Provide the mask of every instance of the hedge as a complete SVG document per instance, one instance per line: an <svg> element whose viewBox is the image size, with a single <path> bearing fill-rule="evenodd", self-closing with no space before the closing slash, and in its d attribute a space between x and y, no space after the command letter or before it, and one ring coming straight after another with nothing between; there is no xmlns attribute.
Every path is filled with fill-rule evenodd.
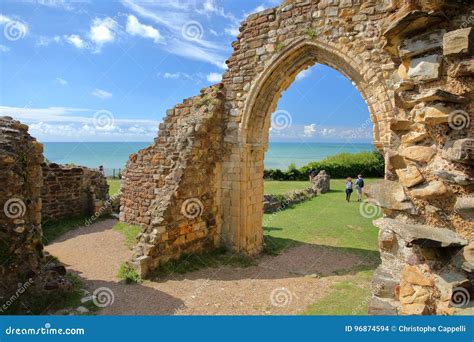
<svg viewBox="0 0 474 342"><path fill-rule="evenodd" d="M359 173L366 177L384 177L384 157L377 151L352 153L341 153L316 162L312 162L307 165L297 169L294 164L290 165L287 171L283 171L279 169L269 169L264 171L264 179L283 181L292 180L307 180L310 168L315 168L319 171L325 169L332 178L337 178L356 177Z"/></svg>

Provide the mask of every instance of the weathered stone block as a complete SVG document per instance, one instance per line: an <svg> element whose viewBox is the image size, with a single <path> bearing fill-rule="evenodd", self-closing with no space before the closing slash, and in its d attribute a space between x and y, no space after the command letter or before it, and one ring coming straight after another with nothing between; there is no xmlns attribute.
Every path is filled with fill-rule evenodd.
<svg viewBox="0 0 474 342"><path fill-rule="evenodd" d="M472 195L462 197L458 197L455 204L454 209L457 213L465 219L470 221L474 221L474 194L470 194Z"/></svg>
<svg viewBox="0 0 474 342"><path fill-rule="evenodd" d="M452 141L448 141L445 145L442 156L446 159L459 162L464 163L472 164L474 160L474 139L470 138L460 139Z"/></svg>
<svg viewBox="0 0 474 342"><path fill-rule="evenodd" d="M423 34L410 38L403 40L399 47L399 56L404 59L407 58L423 54L425 53L442 47L443 35L447 32L444 30L436 30L434 31L429 31Z"/></svg>
<svg viewBox="0 0 474 342"><path fill-rule="evenodd" d="M436 152L432 147L426 146L411 146L402 150L400 153L406 159L420 162L427 163L432 159Z"/></svg>
<svg viewBox="0 0 474 342"><path fill-rule="evenodd" d="M409 78L415 81L432 81L438 79L439 77L441 62L441 56L437 55L431 55L418 58L412 59L410 65L407 75Z"/></svg>
<svg viewBox="0 0 474 342"><path fill-rule="evenodd" d="M413 118L415 122L417 122L429 125L435 125L439 124L448 123L449 119L449 114L455 110L453 108L441 103L437 103L439 104L434 104L426 106L423 105L419 107L419 105L415 106L411 113Z"/></svg>
<svg viewBox="0 0 474 342"><path fill-rule="evenodd" d="M413 204L405 193L403 187L397 182L385 180L370 184L365 187L364 191L367 197L375 200L377 204L384 208L392 210L408 211L414 213L415 209Z"/></svg>
<svg viewBox="0 0 474 342"><path fill-rule="evenodd" d="M474 45L473 41L474 37L474 31L472 27L470 27L448 32L444 35L443 42L443 52L445 56L460 55L471 55L474 51Z"/></svg>
<svg viewBox="0 0 474 342"><path fill-rule="evenodd" d="M399 178L401 184L406 187L412 187L424 181L424 177L423 176L416 166L411 165L404 169L400 169L396 170L396 172Z"/></svg>
<svg viewBox="0 0 474 342"><path fill-rule="evenodd" d="M439 181L433 181L428 184L412 189L411 189L410 193L413 197L425 200L442 197L446 196L450 194L449 190L443 182Z"/></svg>
<svg viewBox="0 0 474 342"><path fill-rule="evenodd" d="M465 246L468 242L453 231L446 228L442 228L424 225L414 224L407 224L397 220L388 218L381 218L373 221L374 225L380 229L388 229L393 231L404 241L408 244L418 244L424 247L446 247Z"/></svg>

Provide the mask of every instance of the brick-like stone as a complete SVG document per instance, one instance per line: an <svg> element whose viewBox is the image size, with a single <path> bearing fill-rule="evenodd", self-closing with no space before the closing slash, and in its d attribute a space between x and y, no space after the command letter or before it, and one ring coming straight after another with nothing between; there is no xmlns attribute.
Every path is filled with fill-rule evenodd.
<svg viewBox="0 0 474 342"><path fill-rule="evenodd" d="M449 32L444 35L443 42L443 52L445 56L460 55L472 55L474 51L474 41L473 43L474 35L474 29L471 27L467 28L464 28Z"/></svg>

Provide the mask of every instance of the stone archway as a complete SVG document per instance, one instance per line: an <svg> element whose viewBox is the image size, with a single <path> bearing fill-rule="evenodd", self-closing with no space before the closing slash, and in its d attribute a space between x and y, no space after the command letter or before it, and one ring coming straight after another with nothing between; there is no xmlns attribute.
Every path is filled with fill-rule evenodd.
<svg viewBox="0 0 474 342"><path fill-rule="evenodd" d="M225 198L229 200L223 205L229 207L233 210L240 210L241 216L249 219L232 221L232 214L229 226L238 228L239 232L235 234L228 234L227 239L231 248L251 254L259 252L262 245L262 222L263 174L263 167L264 154L268 147L268 137L271 113L275 110L281 94L292 83L299 72L317 63L324 64L332 67L350 79L359 91L368 105L371 119L374 124L374 143L381 151L390 146L389 131L385 125L393 115L393 109L384 79L377 71L381 67L376 63L365 63L365 66L356 59L342 47L315 39L302 38L278 52L255 78L250 89L242 110L239 134L239 144L241 152L240 171L231 182L240 182L241 186L232 191L239 194ZM372 70L372 77L368 82L363 75L363 70ZM223 174L232 174L232 170L224 170ZM241 201L236 203L235 199L240 197ZM238 240L233 240L236 235Z"/></svg>
<svg viewBox="0 0 474 342"><path fill-rule="evenodd" d="M474 261L472 256L474 195L473 157L474 133L472 128L474 59L473 22L468 15L474 8L468 1L337 0L287 1L277 7L250 15L242 24L221 84L202 90L200 95L190 98L168 111L154 144L130 157L122 184L121 220L143 226L132 261L144 276L162 263L186 253L200 252L222 246L240 253L257 254L262 248L262 234L263 156L267 147L269 115L275 107L280 93L291 83L298 72L315 63L327 64L351 79L367 103L374 126L374 143L385 154L386 166L385 180L366 192L384 211L384 218L374 223L380 228L379 241L382 263L374 277L374 295L371 305L371 314L451 314L454 310L449 305L452 294L458 289L464 293L472 291Z"/></svg>

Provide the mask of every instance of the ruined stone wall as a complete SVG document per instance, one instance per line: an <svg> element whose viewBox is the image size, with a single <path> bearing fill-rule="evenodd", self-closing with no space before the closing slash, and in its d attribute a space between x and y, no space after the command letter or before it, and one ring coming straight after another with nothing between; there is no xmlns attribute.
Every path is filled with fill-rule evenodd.
<svg viewBox="0 0 474 342"><path fill-rule="evenodd" d="M179 211L185 199L193 193L190 189L204 187L209 190L207 200L217 209L212 211L218 243L234 251L254 255L262 249L263 169L264 154L268 147L268 133L271 124L281 127L291 124L291 112L272 120L271 116L283 91L292 83L299 72L318 62L333 67L351 80L366 101L374 127L374 143L386 158L386 180L366 189L372 204L382 207L385 218L375 223L380 230L379 240L382 262L374 278L374 295L369 312L376 314L452 314L454 310L451 301L456 290L472 292L473 248L473 124L473 43L474 5L471 1L333 0L292 0L274 8L250 15L241 25L237 39L232 45L234 50L227 62L229 70L223 74L223 112L212 106L201 106L199 110L212 112L217 126L225 131L212 131L205 139L223 140L224 145L217 160L215 152L195 136L189 117L195 111L192 98L168 113L155 144L132 157L128 165L122 205L124 220L144 225L137 256L146 258L146 266L155 267L162 257L177 256L183 239L165 240L180 225L190 227ZM196 165L206 167L207 178L191 177ZM188 148L182 149L178 143L187 139L191 141ZM200 154L197 164L190 164L192 154ZM194 250L192 240L185 250Z"/></svg>
<svg viewBox="0 0 474 342"><path fill-rule="evenodd" d="M394 95L397 111L390 124L394 143L384 149L386 156L386 180L366 188L367 194L378 205L382 207L386 218L375 221L380 230L379 240L382 262L374 277L375 296L371 304L371 313L408 314L453 314L457 309L451 300L462 295L466 300L473 295L473 266L472 247L462 247L474 242L474 225L472 215L474 211L473 145L473 114L474 58L473 22L474 5L461 1L442 1L434 2L423 1L403 4L384 24L383 36L386 40L385 48L390 54L396 69L390 76L390 81L394 86Z"/></svg>
<svg viewBox="0 0 474 342"><path fill-rule="evenodd" d="M94 214L97 208L100 208L108 198L108 191L109 187L106 179L99 171L83 167L73 167L45 163L42 165L43 177L43 185L41 189L42 209L42 223L68 218L87 216Z"/></svg>
<svg viewBox="0 0 474 342"><path fill-rule="evenodd" d="M258 254L262 247L262 210L264 155L268 148L269 127L282 131L291 125L292 114L284 111L274 112L282 92L286 90L300 72L313 65L320 63L334 68L350 79L361 94L367 104L374 129L374 145L381 150L392 143L392 134L388 123L393 115L394 102L391 96L390 84L387 79L394 67L391 56L383 50L384 41L380 36L382 21L397 9L392 1L347 1L284 1L280 6L252 14L242 22L237 40L232 43L234 51L227 61L228 70L222 78L226 89L226 106L229 119L226 131L226 147L232 154L224 156L223 184L229 186L223 188L223 213L227 219L223 221L222 234L229 249L248 254ZM238 210L241 215L233 215Z"/></svg>
<svg viewBox="0 0 474 342"><path fill-rule="evenodd" d="M28 134L28 127L9 117L0 117L0 263L0 301L5 304L0 308L0 313L7 311L11 297L27 291L61 290L69 289L71 284L62 277L65 273L65 268L46 261L43 252L41 218L41 189L43 182L41 163L43 163L43 146Z"/></svg>
<svg viewBox="0 0 474 342"><path fill-rule="evenodd" d="M132 261L140 266L143 275L170 259L177 259L183 254L212 249L216 246L220 223L220 161L222 157L223 123L223 94L221 89L218 86L202 90L201 95L187 99L183 103L168 111L165 120L160 126L159 134L153 145L131 155L123 175L120 220L140 225L144 228L139 236Z"/></svg>
<svg viewBox="0 0 474 342"><path fill-rule="evenodd" d="M40 272L43 260L41 237L41 207L40 190L42 183L41 163L43 162L43 146L28 134L28 127L8 117L0 117L0 181L1 185L0 190L0 272L1 277L0 288L0 297L4 297L17 287L17 283L22 283L30 277Z"/></svg>

